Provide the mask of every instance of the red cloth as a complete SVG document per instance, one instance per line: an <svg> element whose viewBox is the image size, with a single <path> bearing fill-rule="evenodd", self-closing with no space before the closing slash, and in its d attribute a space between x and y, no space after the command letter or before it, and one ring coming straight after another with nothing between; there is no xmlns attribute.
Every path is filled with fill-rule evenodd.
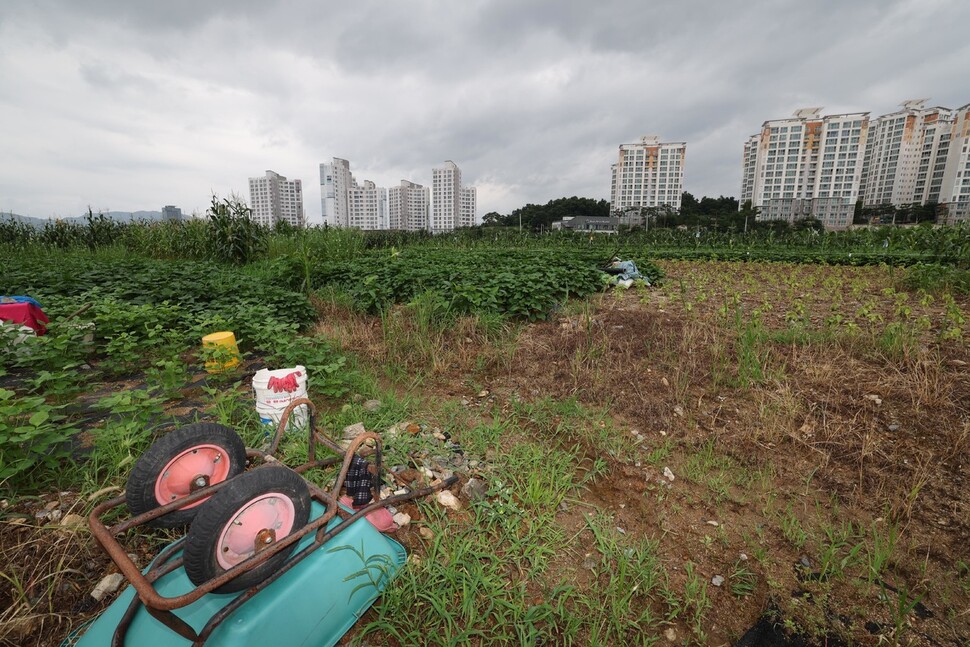
<svg viewBox="0 0 970 647"><path fill-rule="evenodd" d="M294 371L282 378L276 377L270 377L267 387L276 393L282 392L280 391L291 393L298 388L297 377L302 377L302 372L298 371Z"/></svg>
<svg viewBox="0 0 970 647"><path fill-rule="evenodd" d="M46 325L49 321L42 309L30 303L22 302L16 302L14 303L6 303L0 304L0 320L11 322L18 325L23 325L29 327L35 331L37 335L44 335L46 332Z"/></svg>

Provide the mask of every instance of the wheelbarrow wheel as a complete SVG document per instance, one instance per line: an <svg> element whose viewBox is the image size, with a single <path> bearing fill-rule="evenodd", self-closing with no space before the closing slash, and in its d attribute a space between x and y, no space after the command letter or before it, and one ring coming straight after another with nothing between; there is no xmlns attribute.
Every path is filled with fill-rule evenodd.
<svg viewBox="0 0 970 647"><path fill-rule="evenodd" d="M126 501L133 515L139 515L188 495L200 487L216 484L242 473L246 465L246 450L242 439L231 428L213 423L195 423L180 428L158 439L135 463L126 484ZM203 499L151 521L153 526L169 528L184 526L191 522L202 503L209 499Z"/></svg>
<svg viewBox="0 0 970 647"><path fill-rule="evenodd" d="M183 555L185 572L190 580L197 586L224 573L262 550L269 549L277 542L306 525L310 510L310 494L306 483L300 475L285 467L271 465L252 470L236 478L217 493L200 509L187 534ZM220 593L236 592L254 586L274 573L295 548L295 543L256 567L245 572L214 590Z"/></svg>

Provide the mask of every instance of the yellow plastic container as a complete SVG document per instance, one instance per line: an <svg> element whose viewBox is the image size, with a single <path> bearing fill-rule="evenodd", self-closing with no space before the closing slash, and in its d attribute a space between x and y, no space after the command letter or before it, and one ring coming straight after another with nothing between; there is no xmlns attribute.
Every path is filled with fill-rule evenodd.
<svg viewBox="0 0 970 647"><path fill-rule="evenodd" d="M241 360L234 333L230 331L220 331L202 337L203 349L212 354L211 358L205 362L205 367L208 373L218 373L233 369L238 366Z"/></svg>

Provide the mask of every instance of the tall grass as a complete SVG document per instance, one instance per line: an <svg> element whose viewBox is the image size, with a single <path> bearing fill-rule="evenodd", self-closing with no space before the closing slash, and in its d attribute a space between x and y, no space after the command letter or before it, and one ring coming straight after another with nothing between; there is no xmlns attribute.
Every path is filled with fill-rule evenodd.
<svg viewBox="0 0 970 647"><path fill-rule="evenodd" d="M536 248L581 247L602 252L605 263L611 255L648 248L655 257L684 252L709 257L746 259L746 254L771 250L793 260L820 262L878 263L901 264L927 263L962 268L963 273L942 272L930 265L917 270L906 280L917 284L940 283L966 286L965 270L970 269L970 224L949 227L881 228L831 232L793 231L780 234L772 231L728 232L675 229L636 230L611 236L594 236L572 231L556 231L540 234L499 227L468 228L435 237L426 232L371 231L337 228L296 229L283 223L272 229L253 224L251 235L266 241L266 246L253 257L268 259L308 252L317 260L332 261L348 260L371 248L391 250L414 246L445 248L505 247ZM162 258L211 259L214 241L226 228L218 223L219 205L232 207L238 214L249 209L238 197L220 201L215 196L207 217L170 222L117 222L100 215L89 214L85 222L51 221L40 229L0 216L0 252L83 248L92 250L119 245L130 252Z"/></svg>

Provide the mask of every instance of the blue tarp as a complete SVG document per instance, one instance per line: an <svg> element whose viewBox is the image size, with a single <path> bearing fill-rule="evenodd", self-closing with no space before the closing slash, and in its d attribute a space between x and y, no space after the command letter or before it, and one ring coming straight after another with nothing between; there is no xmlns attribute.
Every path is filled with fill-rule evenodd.
<svg viewBox="0 0 970 647"><path fill-rule="evenodd" d="M0 303L28 303L33 305L39 308L43 308L41 304L33 298L25 296L0 296Z"/></svg>
<svg viewBox="0 0 970 647"><path fill-rule="evenodd" d="M650 285L649 278L641 274L638 270L634 262L630 260L625 261L615 260L609 265L609 274L614 276L613 284L619 281L634 280L641 280Z"/></svg>

